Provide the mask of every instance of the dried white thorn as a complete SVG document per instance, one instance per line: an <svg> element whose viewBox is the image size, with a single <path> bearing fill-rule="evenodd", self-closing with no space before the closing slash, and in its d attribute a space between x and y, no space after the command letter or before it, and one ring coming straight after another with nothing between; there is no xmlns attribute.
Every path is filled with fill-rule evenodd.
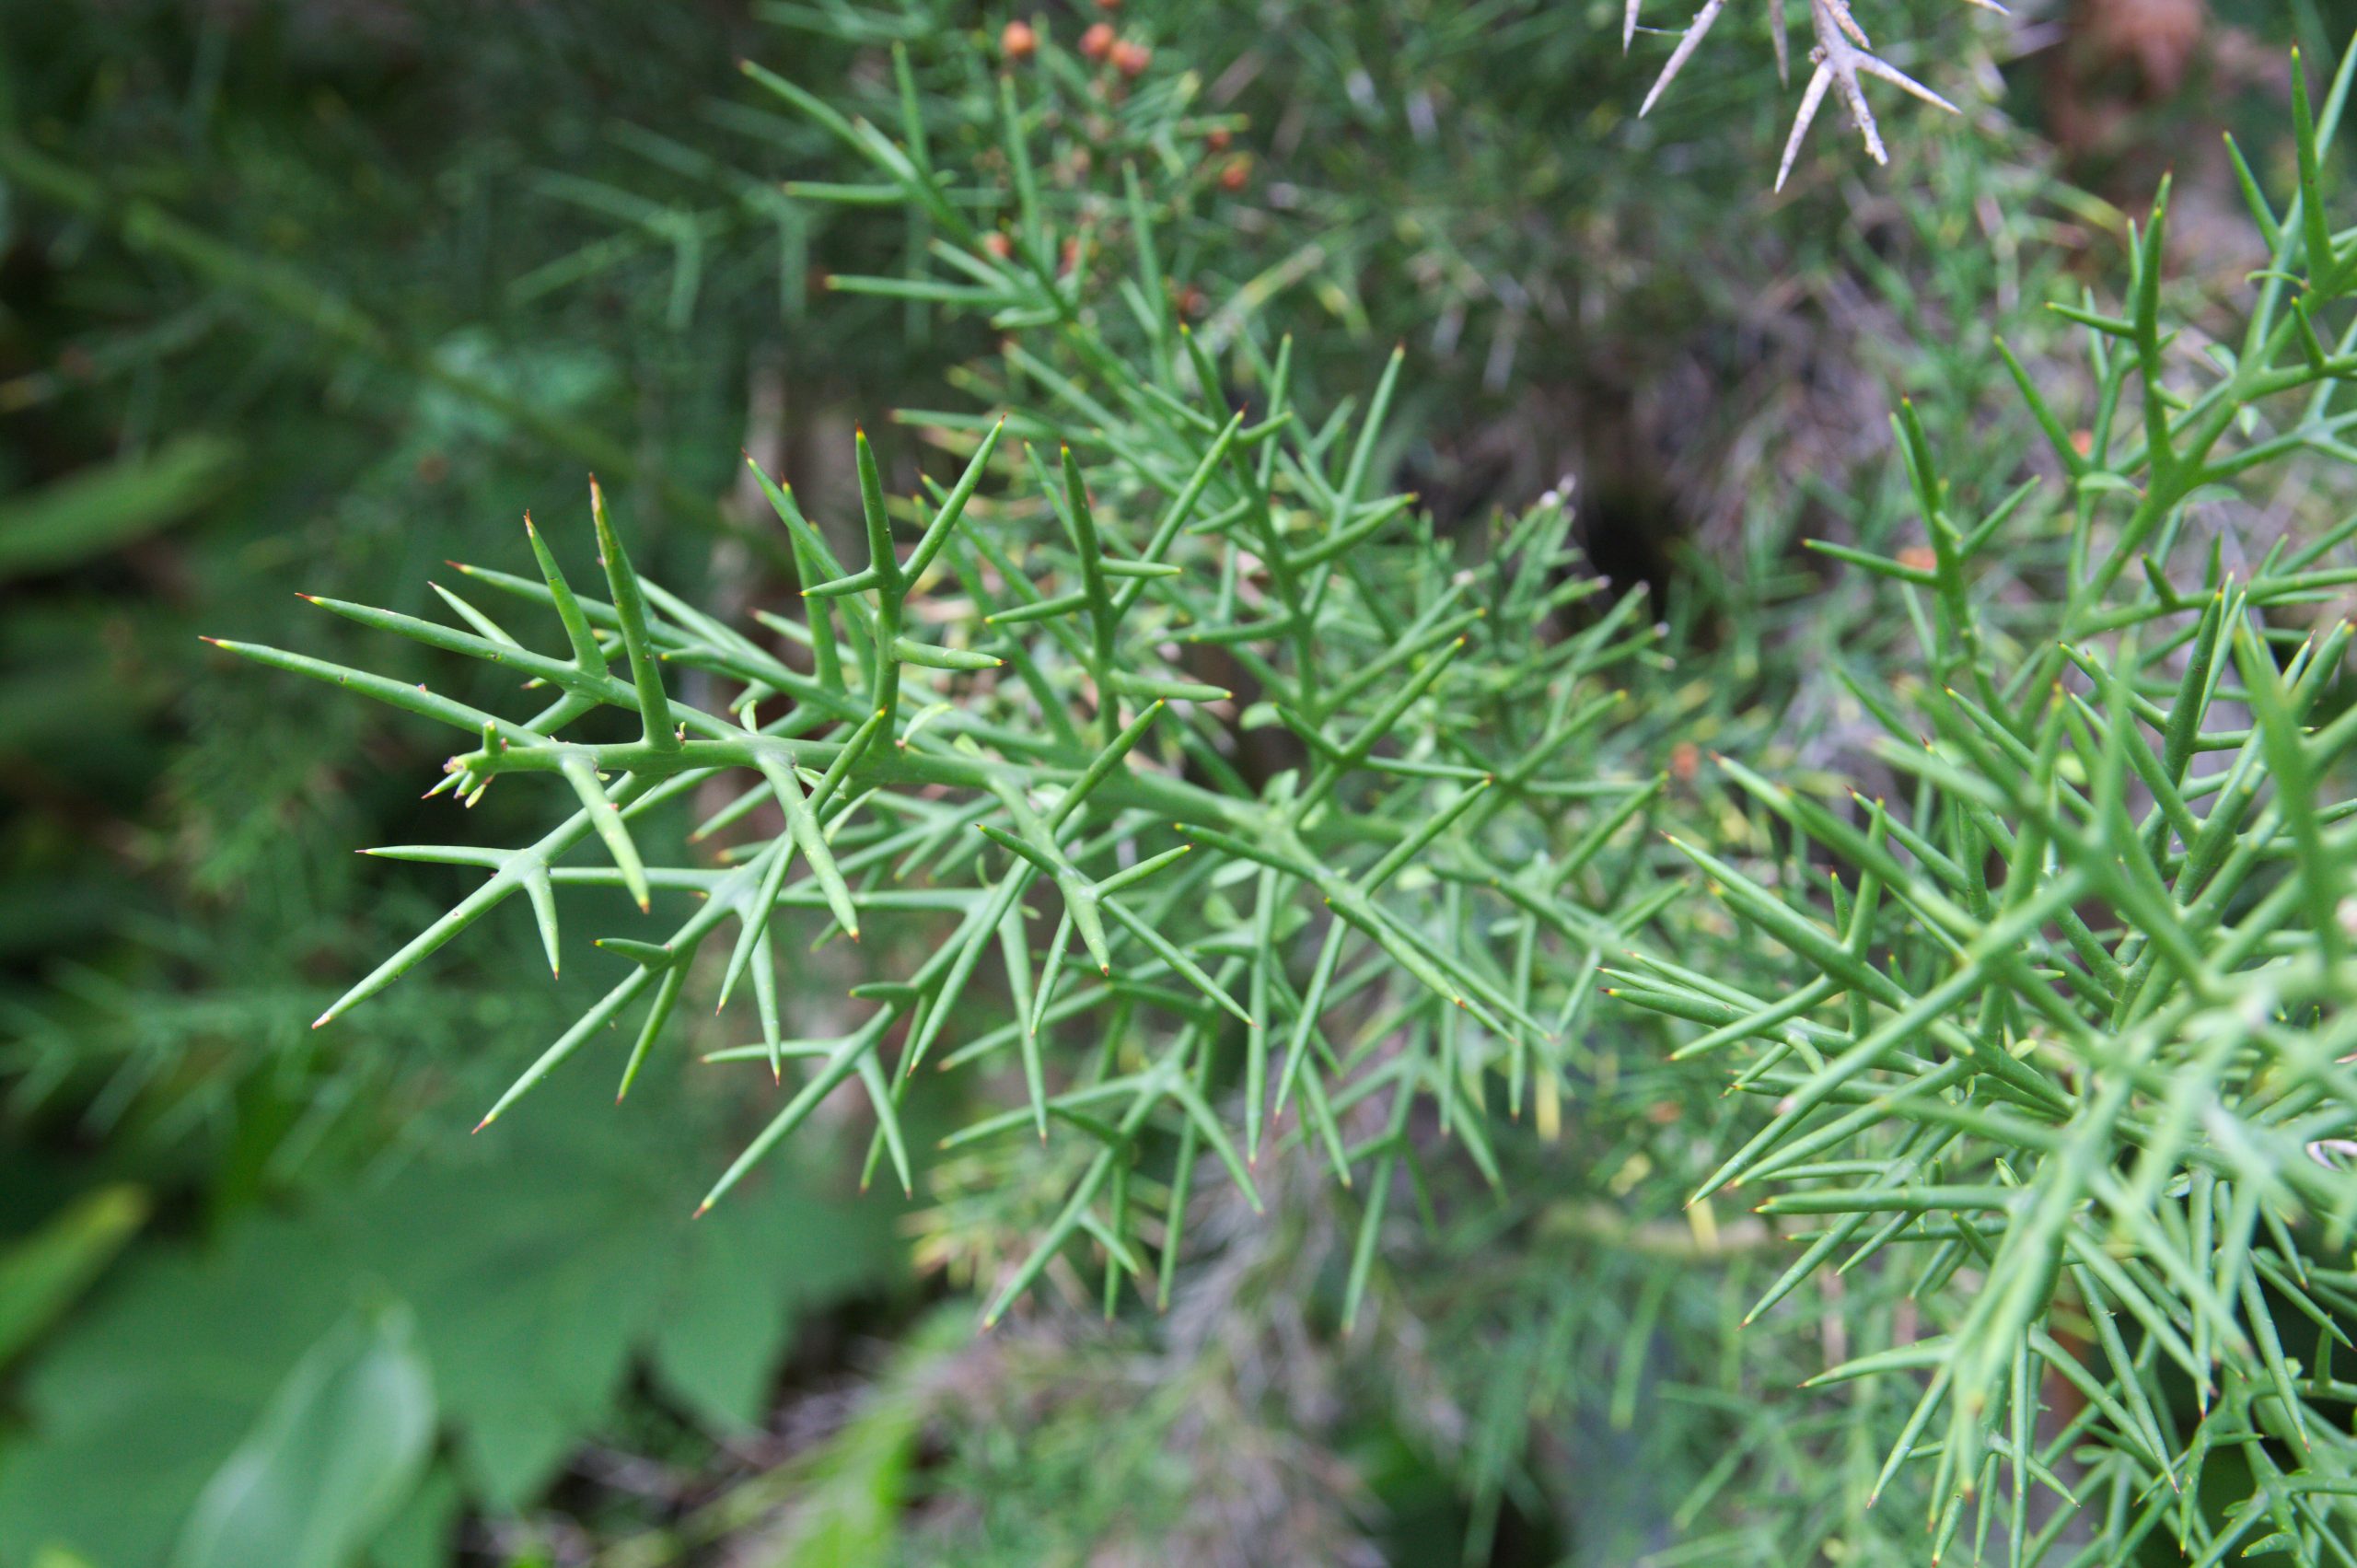
<svg viewBox="0 0 2357 1568"><path fill-rule="evenodd" d="M1819 58L1805 89L1782 155L1774 187L1779 192L1783 188L1803 140L1819 108L1831 81L1831 71Z"/></svg>
<svg viewBox="0 0 2357 1568"><path fill-rule="evenodd" d="M1639 118L1645 115L1680 73L1724 8L1726 0L1708 0L1684 32L1659 76L1641 105Z"/></svg>
<svg viewBox="0 0 2357 1568"><path fill-rule="evenodd" d="M1859 69L1898 87L1925 102L1951 113L1960 113L1957 108L1940 95L1875 56L1864 55L1856 63Z"/></svg>
<svg viewBox="0 0 2357 1568"><path fill-rule="evenodd" d="M1951 113L1959 112L1954 104L1871 52L1871 43L1851 12L1850 0L1811 0L1813 24L1819 42L1811 54L1817 65L1796 118L1775 186L1781 191L1798 151L1798 147L1829 87L1837 87L1869 154L1879 164L1888 164L1888 155L1859 77L1863 74L1891 83L1924 101Z"/></svg>
<svg viewBox="0 0 2357 1568"><path fill-rule="evenodd" d="M1868 104L1852 65L1849 70L1835 67L1834 77L1843 100L1863 137L1866 151L1877 165L1887 166L1888 160L1887 150L1879 135L1878 125Z"/></svg>
<svg viewBox="0 0 2357 1568"><path fill-rule="evenodd" d="M1875 53L1870 37L1853 14L1854 0L1808 0L1811 26L1817 41L1809 55L1813 67L1780 162L1774 187L1780 192L1788 180L1801 145L1829 90L1838 89L1868 154L1878 164L1888 165L1889 156L1860 77L1872 75L1949 113L1960 112L1953 103ZM1645 117L1678 79L1724 10L1728 0L1705 0L1679 36L1674 50L1640 105L1638 117ZM1790 55L1785 0L1767 0L1771 35L1780 83L1790 85ZM1631 48L1640 23L1643 0L1624 0L1622 40L1624 53ZM2002 15L2011 14L1999 0L1965 0Z"/></svg>
<svg viewBox="0 0 2357 1568"><path fill-rule="evenodd" d="M1826 25L1829 18L1838 32L1843 35L1859 49L1870 51L1874 45L1853 16L1849 0L1812 0L1813 20L1821 41L1830 46L1831 39Z"/></svg>

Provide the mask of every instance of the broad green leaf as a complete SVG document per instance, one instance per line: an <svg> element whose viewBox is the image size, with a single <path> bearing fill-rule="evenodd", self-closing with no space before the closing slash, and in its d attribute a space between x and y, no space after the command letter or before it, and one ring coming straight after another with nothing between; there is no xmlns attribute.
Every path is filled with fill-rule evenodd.
<svg viewBox="0 0 2357 1568"><path fill-rule="evenodd" d="M406 1309L390 1308L342 1322L305 1354L267 1404L256 1427L207 1483L170 1559L171 1568L343 1568L402 1503L422 1472L434 1439L435 1413L432 1379L413 1341Z"/></svg>

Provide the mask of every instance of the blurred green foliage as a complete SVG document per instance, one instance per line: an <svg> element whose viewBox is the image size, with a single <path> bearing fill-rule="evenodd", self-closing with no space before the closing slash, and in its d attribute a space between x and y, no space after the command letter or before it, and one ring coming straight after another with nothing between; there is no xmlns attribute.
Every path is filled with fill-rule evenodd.
<svg viewBox="0 0 2357 1568"><path fill-rule="evenodd" d="M422 1400L437 1413L451 1484L431 1493L447 1512L463 1496L497 1510L519 1509L544 1491L579 1443L611 1427L634 1365L644 1365L666 1400L720 1434L754 1430L797 1317L888 1290L895 1267L888 1225L782 1170L740 1205L693 1225L668 1179L676 1160L706 1147L713 1112L650 1082L651 1115L614 1117L579 1092L511 1139L420 1152L296 1214L243 1216L214 1246L159 1249L142 1260L63 1336L24 1385L25 1411L36 1437L12 1448L0 1478L0 1554L17 1561L55 1541L104 1564L239 1561L191 1544L203 1530L199 1495L246 1463L239 1447L295 1443L277 1427L330 1418L297 1409L303 1381L358 1372L308 1370L307 1357L348 1357L355 1317L403 1313L401 1388L351 1398ZM308 1461L299 1452L268 1461L297 1471ZM244 1562L282 1561L256 1550Z"/></svg>

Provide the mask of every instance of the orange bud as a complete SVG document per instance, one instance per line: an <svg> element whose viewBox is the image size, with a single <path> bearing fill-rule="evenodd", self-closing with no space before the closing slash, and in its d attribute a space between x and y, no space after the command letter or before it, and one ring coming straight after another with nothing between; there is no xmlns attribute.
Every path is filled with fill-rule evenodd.
<svg viewBox="0 0 2357 1568"><path fill-rule="evenodd" d="M1013 241L1008 235L1001 231L993 231L985 236L983 242L985 250L994 258L1004 261L1011 258L1014 250Z"/></svg>
<svg viewBox="0 0 2357 1568"><path fill-rule="evenodd" d="M1089 61L1103 62L1112 51L1115 41L1115 30L1109 23L1100 22L1092 25L1083 32L1078 47L1080 53Z"/></svg>
<svg viewBox="0 0 2357 1568"><path fill-rule="evenodd" d="M1032 58L1038 48L1038 36L1031 25L1020 20L1010 20L1001 33L1000 43L1003 54L1011 63L1023 63Z"/></svg>
<svg viewBox="0 0 2357 1568"><path fill-rule="evenodd" d="M1928 571L1935 570L1937 565L1937 554L1927 545L1915 545L1902 550L1897 559L1900 564L1916 570Z"/></svg>
<svg viewBox="0 0 2357 1568"><path fill-rule="evenodd" d="M1144 45L1124 40L1115 43L1110 50L1110 62L1124 76L1133 79L1143 74L1151 63L1151 51Z"/></svg>
<svg viewBox="0 0 2357 1568"><path fill-rule="evenodd" d="M1249 182L1250 160L1248 155L1237 155L1227 161L1218 176L1218 183L1223 190L1231 193L1242 192Z"/></svg>
<svg viewBox="0 0 2357 1568"><path fill-rule="evenodd" d="M1206 134L1205 141L1209 150L1215 153L1225 152L1232 143L1232 134L1226 127L1214 127Z"/></svg>

